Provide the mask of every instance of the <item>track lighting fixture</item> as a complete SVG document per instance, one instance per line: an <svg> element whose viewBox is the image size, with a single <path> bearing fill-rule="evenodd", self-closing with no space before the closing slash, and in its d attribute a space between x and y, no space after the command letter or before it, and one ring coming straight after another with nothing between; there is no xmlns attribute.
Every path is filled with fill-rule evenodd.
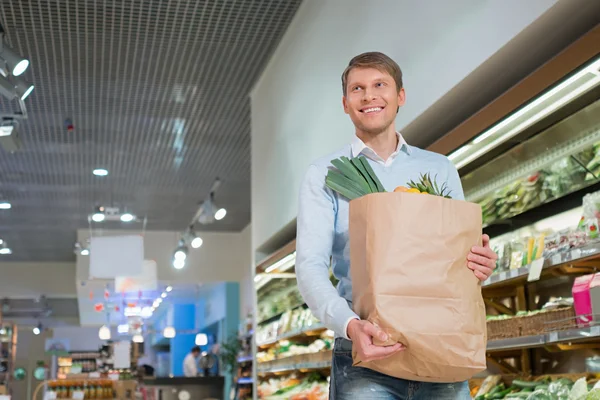
<svg viewBox="0 0 600 400"><path fill-rule="evenodd" d="M21 56L10 47L3 39L0 42L0 60L12 76L20 76L25 72L29 65L29 60ZM3 28L0 25L0 34L4 34Z"/></svg>
<svg viewBox="0 0 600 400"><path fill-rule="evenodd" d="M89 216L91 220L98 223L106 221L120 221L125 223L134 222L138 220L136 216L128 212L123 212L122 214L118 207L111 207L97 206L94 213Z"/></svg>

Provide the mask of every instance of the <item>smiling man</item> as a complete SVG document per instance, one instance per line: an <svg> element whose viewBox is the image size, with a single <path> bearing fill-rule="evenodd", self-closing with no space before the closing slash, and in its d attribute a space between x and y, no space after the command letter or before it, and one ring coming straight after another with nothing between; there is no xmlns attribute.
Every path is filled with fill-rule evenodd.
<svg viewBox="0 0 600 400"><path fill-rule="evenodd" d="M398 64L383 53L372 52L359 55L352 59L342 75L343 107L355 126L355 134L351 143L342 149L311 164L305 176L300 191L297 224L297 252L296 271L299 287L304 299L316 317L336 333L329 397L336 400L355 399L441 400L470 399L467 382L442 384L407 381L384 375L368 369L352 366L352 343L363 361L385 358L404 349L400 344L384 347L375 345L372 338L387 339L387 335L370 322L361 320L352 309L352 285L350 271L349 236L349 202L325 186L325 179L331 160L344 156L349 157L365 156L387 191L418 177L421 173L428 172L446 181L454 199L465 200L457 168L444 156L423 150L409 145L395 127L395 116L407 100ZM465 262L465 268L470 268L478 279L485 280L493 273L497 256L489 247L489 237L483 235L483 246L473 247ZM339 281L337 289L332 286L329 277L330 262L335 276Z"/></svg>

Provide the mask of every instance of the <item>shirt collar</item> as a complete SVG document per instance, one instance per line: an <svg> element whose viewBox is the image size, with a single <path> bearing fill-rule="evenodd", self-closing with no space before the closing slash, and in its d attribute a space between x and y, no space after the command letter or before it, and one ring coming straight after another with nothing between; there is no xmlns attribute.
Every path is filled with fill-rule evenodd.
<svg viewBox="0 0 600 400"><path fill-rule="evenodd" d="M363 153L367 153L364 155L371 156L373 155L378 157L374 151L370 148L359 138L355 135L351 144L352 157L356 157ZM398 144L396 149L394 153L390 156L390 160L396 157L400 151L400 150L404 150L407 154L411 155L411 150L408 144L405 140L400 132L396 132L398 140Z"/></svg>

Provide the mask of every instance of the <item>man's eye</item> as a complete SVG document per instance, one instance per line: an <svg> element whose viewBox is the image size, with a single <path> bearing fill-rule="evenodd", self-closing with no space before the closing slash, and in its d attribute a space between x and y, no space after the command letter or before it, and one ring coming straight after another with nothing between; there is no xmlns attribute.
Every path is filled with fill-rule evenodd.
<svg viewBox="0 0 600 400"><path fill-rule="evenodd" d="M354 91L357 91L361 89L359 86L355 86L355 88L354 86L352 90Z"/></svg>
<svg viewBox="0 0 600 400"><path fill-rule="evenodd" d="M382 87L386 85L382 82L380 82L375 85L378 87Z"/></svg>

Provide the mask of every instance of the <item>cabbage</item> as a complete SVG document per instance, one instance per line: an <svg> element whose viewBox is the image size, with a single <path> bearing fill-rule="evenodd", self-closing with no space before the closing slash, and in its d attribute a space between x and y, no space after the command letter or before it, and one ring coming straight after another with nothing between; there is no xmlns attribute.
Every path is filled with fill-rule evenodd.
<svg viewBox="0 0 600 400"><path fill-rule="evenodd" d="M577 380L573 386L569 395L569 400L579 400L582 398L585 400L587 393L588 395L588 390L586 378L581 378Z"/></svg>

